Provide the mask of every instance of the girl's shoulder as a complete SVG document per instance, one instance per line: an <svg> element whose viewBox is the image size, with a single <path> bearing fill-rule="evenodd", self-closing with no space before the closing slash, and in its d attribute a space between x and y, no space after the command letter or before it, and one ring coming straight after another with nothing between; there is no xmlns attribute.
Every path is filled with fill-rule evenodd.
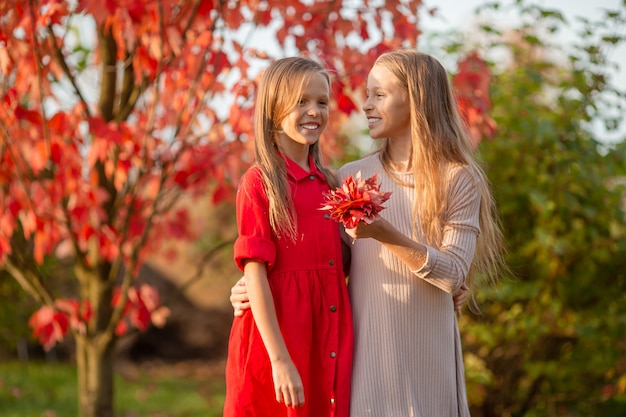
<svg viewBox="0 0 626 417"><path fill-rule="evenodd" d="M446 182L450 190L455 193L471 191L476 190L481 180L479 175L471 165L455 163L449 163L446 172L445 170Z"/></svg>
<svg viewBox="0 0 626 417"><path fill-rule="evenodd" d="M253 165L247 169L242 176L239 183L239 186L253 186L257 184L262 183L262 179L263 177L261 169L257 165Z"/></svg>
<svg viewBox="0 0 626 417"><path fill-rule="evenodd" d="M265 188L263 179L263 175L261 170L258 166L254 165L245 171L240 180L237 188L238 194L243 192L243 195L252 196L256 196L256 198L265 198Z"/></svg>

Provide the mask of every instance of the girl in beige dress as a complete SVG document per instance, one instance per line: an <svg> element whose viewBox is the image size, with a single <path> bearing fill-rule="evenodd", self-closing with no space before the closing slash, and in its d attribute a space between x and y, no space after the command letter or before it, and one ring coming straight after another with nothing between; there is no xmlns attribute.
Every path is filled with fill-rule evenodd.
<svg viewBox="0 0 626 417"><path fill-rule="evenodd" d="M493 279L502 263L502 247L495 207L485 175L474 159L469 138L459 118L446 71L435 58L412 50L399 50L380 55L369 74L367 84L367 100L363 106L372 138L382 141L380 151L344 166L338 171L341 179L360 171L363 179L378 173L381 190L393 192L380 219L370 224L362 223L346 231L353 240L349 286L355 329L355 348L352 380L351 417L466 417L470 415L466 395L462 352L452 295L465 284L471 287L473 274L478 271Z"/></svg>

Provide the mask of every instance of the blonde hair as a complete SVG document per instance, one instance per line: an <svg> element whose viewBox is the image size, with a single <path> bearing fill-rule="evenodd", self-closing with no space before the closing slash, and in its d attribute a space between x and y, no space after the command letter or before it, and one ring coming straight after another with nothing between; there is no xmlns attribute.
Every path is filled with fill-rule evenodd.
<svg viewBox="0 0 626 417"><path fill-rule="evenodd" d="M415 200L412 214L414 227L419 227L428 244L438 247L442 243L447 195L447 174L451 164L467 167L472 175L481 198L479 220L480 230L475 254L466 284L472 289L474 272L482 273L489 282L495 282L506 265L504 261L504 248L498 213L486 175L474 157L469 135L458 113L447 72L441 63L429 55L412 50L402 49L382 54L373 65L381 65L393 73L407 93L410 105L410 125L412 140L412 152L411 163L415 185ZM389 139L384 139L380 153L383 165L392 178L389 154Z"/></svg>
<svg viewBox="0 0 626 417"><path fill-rule="evenodd" d="M284 235L292 239L297 239L296 215L287 178L287 170L276 135L281 129L281 123L293 110L301 99L303 87L317 74L323 75L330 85L330 77L326 70L318 63L309 59L298 57L289 57L276 60L269 65L262 74L256 98L254 118L255 138L255 163L261 170L264 188L269 201L269 219L272 230L278 237ZM335 176L322 165L319 141L309 147L309 153L312 157L317 169L323 173L329 185L334 188L337 184Z"/></svg>

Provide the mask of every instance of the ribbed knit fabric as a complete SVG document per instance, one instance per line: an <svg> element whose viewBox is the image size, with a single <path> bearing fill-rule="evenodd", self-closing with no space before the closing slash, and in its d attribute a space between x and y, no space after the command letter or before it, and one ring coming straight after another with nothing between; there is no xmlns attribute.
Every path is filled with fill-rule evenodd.
<svg viewBox="0 0 626 417"><path fill-rule="evenodd" d="M463 361L460 339L451 293L460 287L471 263L479 230L478 216L480 199L468 168L452 167L449 172L447 218L443 241L439 248L428 247L427 263L417 271L412 271L389 251L373 239L358 239L352 247L352 256L349 284L355 330L355 347L352 380L351 417L469 417L465 385ZM346 165L339 170L341 180L360 171L363 179L368 178L377 172L382 191L393 192L381 215L407 236L412 237L411 221L413 189L399 185L386 174L380 162L378 153ZM398 177L409 183L413 182L413 173L397 173Z"/></svg>

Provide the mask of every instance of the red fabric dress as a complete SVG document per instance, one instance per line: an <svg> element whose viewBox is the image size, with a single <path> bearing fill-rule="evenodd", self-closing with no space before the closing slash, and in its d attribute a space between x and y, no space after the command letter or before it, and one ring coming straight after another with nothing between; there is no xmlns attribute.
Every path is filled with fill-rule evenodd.
<svg viewBox="0 0 626 417"><path fill-rule="evenodd" d="M317 170L310 158L311 173L307 171L285 157L292 196L297 215L298 238L296 242L283 238L279 239L271 232L268 214L268 201L263 188L260 171L256 166L252 168L243 176L237 195L237 218L239 233L234 249L235 262L243 271L243 260L250 259L267 263L269 284L272 292L279 324L290 355L302 378L306 402L302 407L290 408L276 402L271 366L267 352L254 321L251 309L234 319L230 335L226 368L226 395L223 417L265 416L270 417L323 417L327 416L348 417L349 412L353 338L352 318L345 279L342 269L341 247L338 225L319 209L323 199L322 193L329 188L322 173Z"/></svg>

